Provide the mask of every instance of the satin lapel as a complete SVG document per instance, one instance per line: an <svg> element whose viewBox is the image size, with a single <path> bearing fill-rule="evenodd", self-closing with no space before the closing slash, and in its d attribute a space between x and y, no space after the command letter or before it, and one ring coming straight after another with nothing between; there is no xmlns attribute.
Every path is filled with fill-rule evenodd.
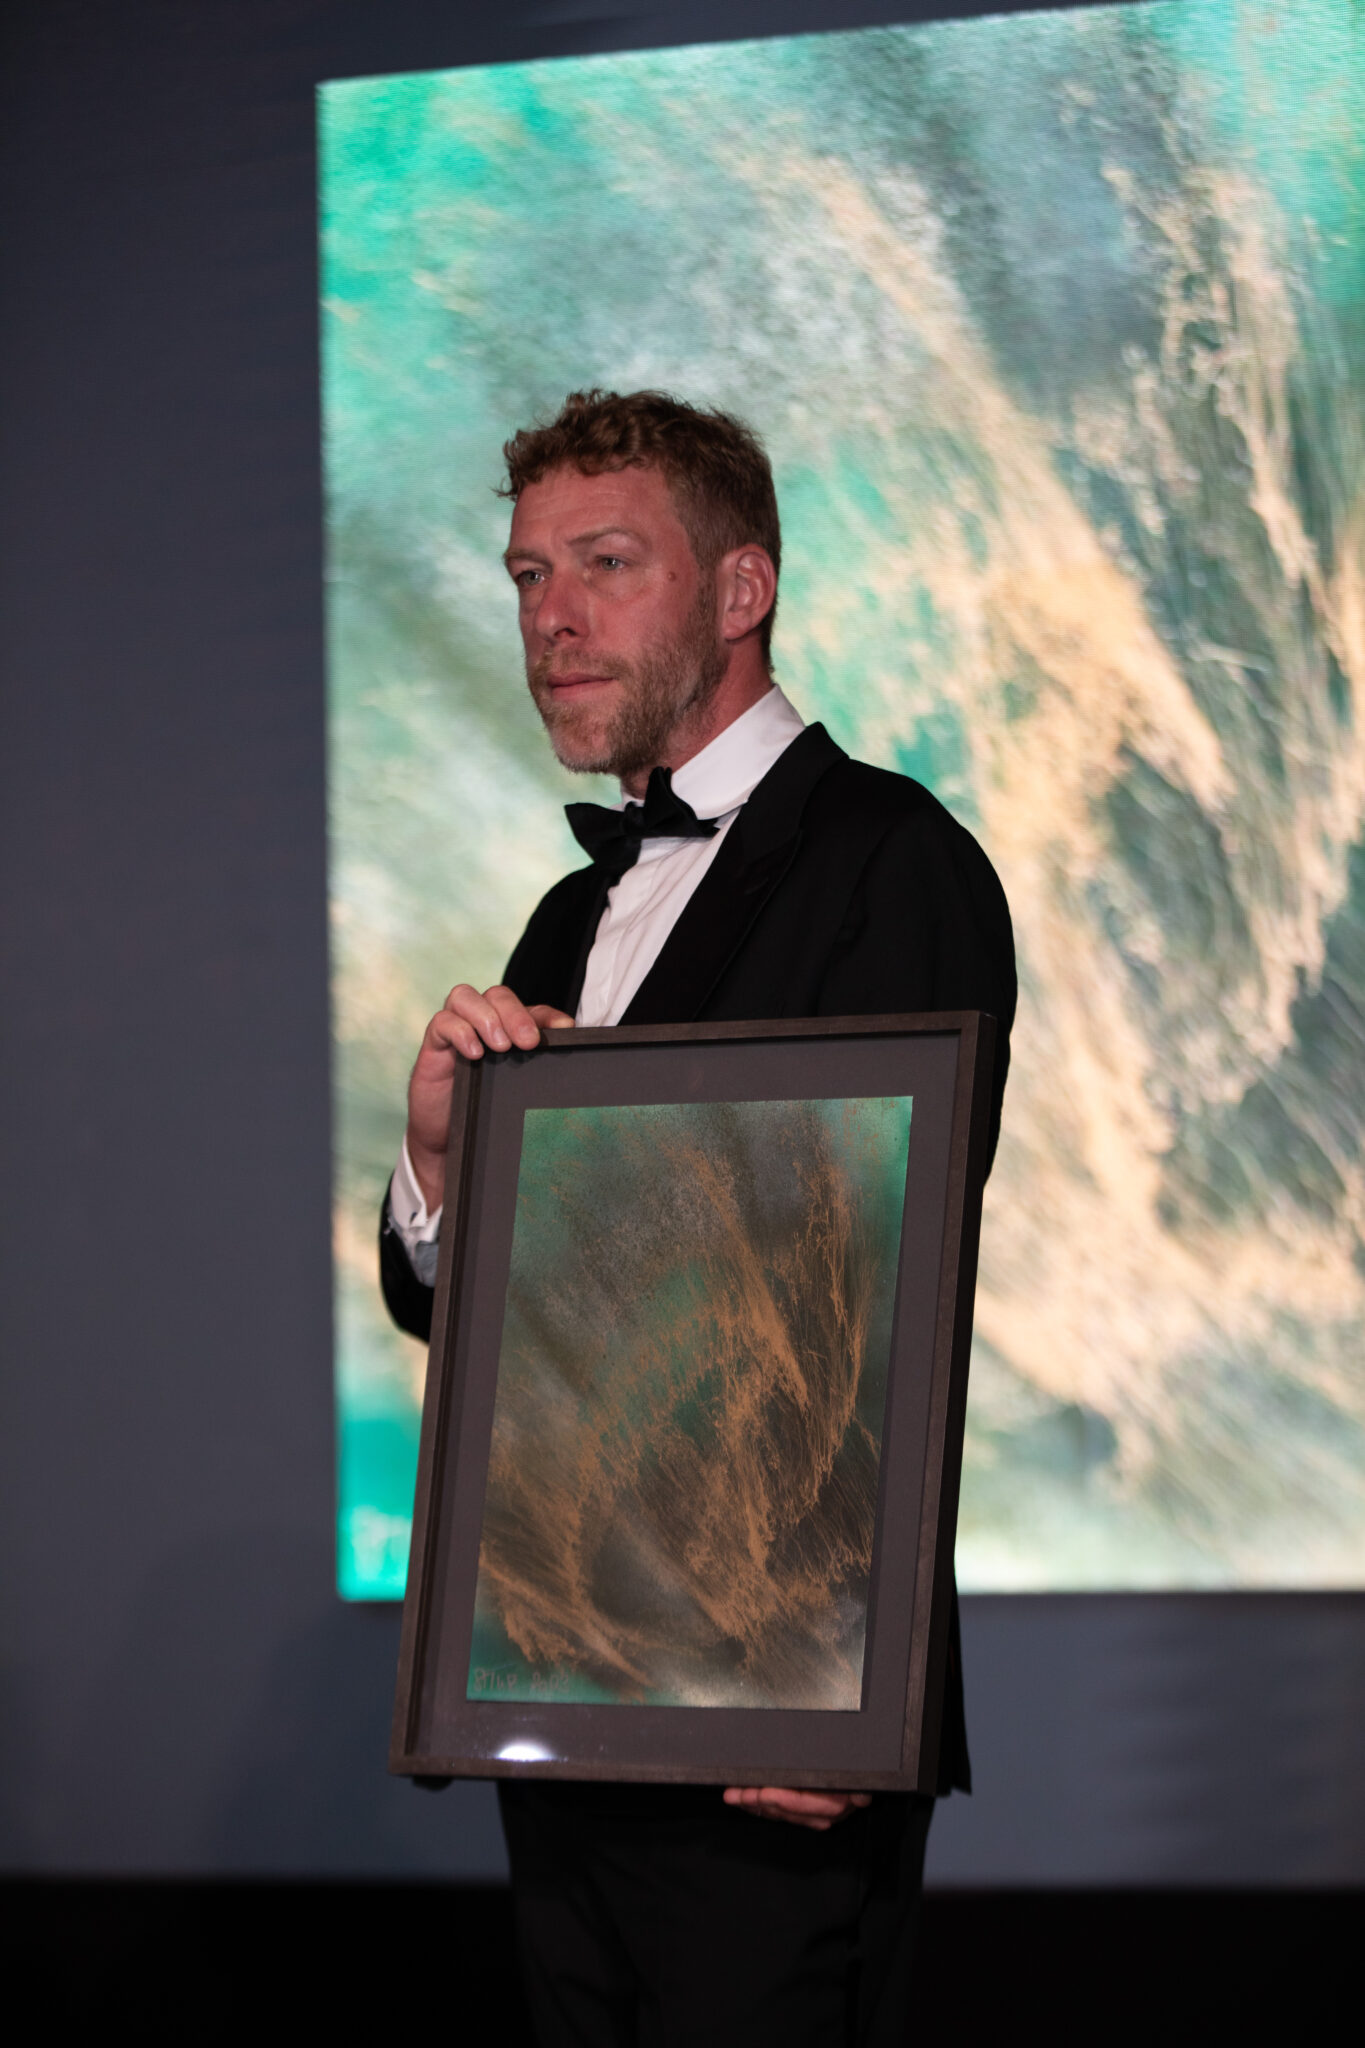
<svg viewBox="0 0 1365 2048"><path fill-rule="evenodd" d="M689 1022L698 1017L712 992L794 859L800 842L801 817L812 789L829 768L846 757L819 723L801 733L756 788L726 836L709 870L676 922L657 959L620 1021L624 1024Z"/></svg>
<svg viewBox="0 0 1365 2048"><path fill-rule="evenodd" d="M606 899L608 880L603 872L589 867L564 878L538 906L504 970L503 981L527 1001L547 1003L574 1015L584 980L586 963Z"/></svg>
<svg viewBox="0 0 1365 2048"><path fill-rule="evenodd" d="M585 979L587 964L602 914L606 906L610 885L609 877L604 873L599 873L596 891L589 904L565 1000L559 1005L569 1017L576 1015Z"/></svg>

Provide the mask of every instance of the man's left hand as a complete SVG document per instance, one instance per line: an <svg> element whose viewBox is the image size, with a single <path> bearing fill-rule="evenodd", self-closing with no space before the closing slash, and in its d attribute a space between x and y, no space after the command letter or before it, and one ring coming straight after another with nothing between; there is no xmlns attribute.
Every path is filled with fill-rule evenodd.
<svg viewBox="0 0 1365 2048"><path fill-rule="evenodd" d="M824 1832L853 1810L870 1804L871 1795L864 1793L809 1791L777 1787L730 1787L723 1794L724 1802L764 1818L785 1821Z"/></svg>

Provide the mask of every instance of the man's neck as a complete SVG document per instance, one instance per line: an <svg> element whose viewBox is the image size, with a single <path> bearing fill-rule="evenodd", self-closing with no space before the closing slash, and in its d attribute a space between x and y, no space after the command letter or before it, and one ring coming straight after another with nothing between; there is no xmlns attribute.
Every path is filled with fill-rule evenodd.
<svg viewBox="0 0 1365 2048"><path fill-rule="evenodd" d="M765 667L746 665L742 673L728 672L698 717L685 716L671 734L657 762L621 779L621 788L632 799L643 800L653 767L660 766L676 772L770 692L773 680Z"/></svg>

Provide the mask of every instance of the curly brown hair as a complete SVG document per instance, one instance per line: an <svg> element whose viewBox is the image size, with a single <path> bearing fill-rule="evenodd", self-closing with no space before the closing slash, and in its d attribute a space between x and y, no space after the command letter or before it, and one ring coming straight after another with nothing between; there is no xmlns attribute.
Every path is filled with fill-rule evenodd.
<svg viewBox="0 0 1365 2048"><path fill-rule="evenodd" d="M595 389L569 394L553 422L519 430L503 447L509 477L500 494L515 500L524 488L558 468L570 465L589 475L631 466L656 467L665 475L699 566L710 570L728 551L751 543L763 547L780 569L780 525L771 468L763 445L751 429L730 413L694 408L663 392L648 390L625 394ZM775 603L759 630L764 661L769 658Z"/></svg>

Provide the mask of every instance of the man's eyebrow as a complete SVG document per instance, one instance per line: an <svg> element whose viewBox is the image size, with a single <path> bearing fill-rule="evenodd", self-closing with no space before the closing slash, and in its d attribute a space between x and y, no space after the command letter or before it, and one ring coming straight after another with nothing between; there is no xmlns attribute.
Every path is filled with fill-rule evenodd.
<svg viewBox="0 0 1365 2048"><path fill-rule="evenodd" d="M567 544L572 548L581 548L610 537L618 537L638 545L645 545L645 537L624 525L614 524L573 536ZM503 552L502 561L509 566L514 561L524 561L547 565L549 558L532 547L509 547Z"/></svg>
<svg viewBox="0 0 1365 2048"><path fill-rule="evenodd" d="M635 531L621 524L610 524L574 537L569 544L575 547L588 545L609 537L619 537L638 545L643 544L644 537Z"/></svg>

